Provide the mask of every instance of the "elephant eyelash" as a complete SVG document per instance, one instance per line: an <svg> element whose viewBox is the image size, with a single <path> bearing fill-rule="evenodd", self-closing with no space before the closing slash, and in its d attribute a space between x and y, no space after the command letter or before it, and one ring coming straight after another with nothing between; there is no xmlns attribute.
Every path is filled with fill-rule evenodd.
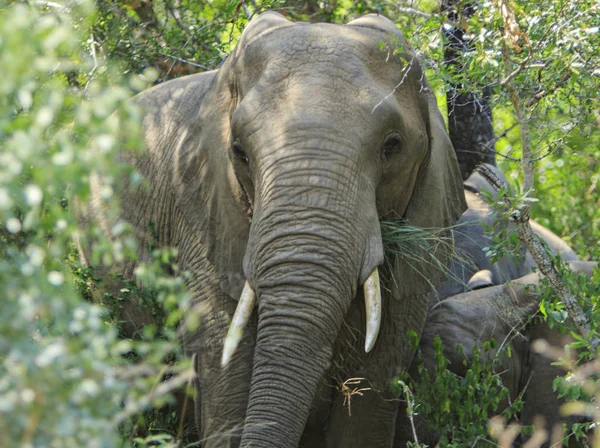
<svg viewBox="0 0 600 448"><path fill-rule="evenodd" d="M249 159L240 142L239 141L235 141L232 146L232 151L234 158L240 161L245 164L249 164Z"/></svg>

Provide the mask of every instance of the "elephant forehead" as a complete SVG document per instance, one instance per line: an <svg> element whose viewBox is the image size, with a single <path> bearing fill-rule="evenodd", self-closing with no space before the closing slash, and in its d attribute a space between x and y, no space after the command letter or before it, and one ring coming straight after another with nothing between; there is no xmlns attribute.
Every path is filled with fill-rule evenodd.
<svg viewBox="0 0 600 448"><path fill-rule="evenodd" d="M403 108L416 104L421 90L422 76L417 62L409 56L393 54L393 46L380 46L386 37L384 33L371 30L359 31L350 27L323 24L291 26L276 30L246 46L236 64L234 79L241 100L247 104L261 105L259 110L264 111L295 107L331 113L334 109L341 120L348 113L357 118L356 111L361 110L361 115L369 122L371 118L382 119L378 115L387 116L386 109L396 108L395 99L400 100ZM407 74L403 67L409 69Z"/></svg>
<svg viewBox="0 0 600 448"><path fill-rule="evenodd" d="M384 33L375 33L377 37L373 37L373 34L357 28L334 24L315 24L297 23L292 26L278 28L249 43L246 49L265 48L271 51L281 50L285 52L318 52L336 47L347 46L357 51L365 50L370 47L378 47L378 42L386 37Z"/></svg>
<svg viewBox="0 0 600 448"><path fill-rule="evenodd" d="M294 77L287 79L285 87L278 90L270 87L268 82L259 84L246 95L237 107L232 118L232 128L237 136L250 138L259 145L271 146L283 144L282 140L291 145L311 135L317 140L325 138L332 144L338 144L348 148L373 142L378 143L386 129L393 128L397 131L404 131L408 121L402 118L404 113L395 101L384 101L387 92L365 83L360 89L350 89L350 94L344 93L340 80L324 79L317 82L313 79ZM419 126L412 126L417 131Z"/></svg>
<svg viewBox="0 0 600 448"><path fill-rule="evenodd" d="M285 116L307 113L313 114L313 119L321 119L316 116L322 113L326 116L337 115L363 115L362 119L377 118L383 110L373 110L375 105L383 99L389 92L382 88L374 80L359 74L354 78L348 78L339 74L337 70L326 73L292 73L284 80L278 83L272 80L278 75L268 71L247 91L243 94L241 103L244 107L260 105L262 108L273 109L279 114L283 112ZM390 109L394 106L386 103L384 110Z"/></svg>
<svg viewBox="0 0 600 448"><path fill-rule="evenodd" d="M240 49L239 60L241 67L241 79L251 82L268 69L282 79L293 73L309 73L315 75L322 73L333 74L353 80L370 71L371 65L384 63L396 70L403 64L398 57L389 57L394 46L381 45L391 40L385 33L361 30L356 28L329 24L317 24L311 25L299 24L274 30Z"/></svg>

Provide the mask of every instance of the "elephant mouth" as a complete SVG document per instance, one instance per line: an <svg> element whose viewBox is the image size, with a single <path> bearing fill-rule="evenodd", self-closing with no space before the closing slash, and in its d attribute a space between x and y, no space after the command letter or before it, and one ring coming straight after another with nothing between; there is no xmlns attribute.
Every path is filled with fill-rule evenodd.
<svg viewBox="0 0 600 448"><path fill-rule="evenodd" d="M228 365L239 343L242 338L243 332L249 321L256 304L256 295L254 291L247 281L246 281L224 342L221 364L223 368ZM377 266L368 277L363 286L365 304L366 322L365 344L364 348L367 353L371 351L375 344L378 335L381 322L381 317L382 309L380 280Z"/></svg>

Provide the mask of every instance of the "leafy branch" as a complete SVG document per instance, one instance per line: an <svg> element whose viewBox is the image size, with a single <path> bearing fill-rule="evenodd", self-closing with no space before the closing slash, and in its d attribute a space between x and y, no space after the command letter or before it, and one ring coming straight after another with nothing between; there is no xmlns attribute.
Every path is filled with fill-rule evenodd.
<svg viewBox="0 0 600 448"><path fill-rule="evenodd" d="M529 222L531 213L530 199L528 195L534 190L534 169L528 121L525 114L522 102L513 81L520 68L511 71L510 49L524 34L520 31L514 15L508 2L500 0L499 5L503 12L503 18L505 25L504 41L502 45L502 59L504 67L505 79L501 84L506 89L511 104L514 110L520 131L522 153L521 166L524 177L524 200L519 204L515 204L505 196L505 200L513 211L511 216L517 225L518 235L529 251L542 273L547 279L565 306L571 318L582 335L589 340L591 347L595 352L600 346L600 339L592 331L590 322L579 304L575 295L565 284L558 270L534 233ZM483 166L478 169L499 191L502 187L501 182L487 167ZM523 63L519 67L525 67Z"/></svg>

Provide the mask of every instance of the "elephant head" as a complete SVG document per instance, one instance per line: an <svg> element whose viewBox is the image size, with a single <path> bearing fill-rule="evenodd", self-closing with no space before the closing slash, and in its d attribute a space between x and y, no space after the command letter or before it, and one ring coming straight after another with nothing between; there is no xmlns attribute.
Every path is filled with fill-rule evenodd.
<svg viewBox="0 0 600 448"><path fill-rule="evenodd" d="M461 176L445 126L418 60L409 52L396 25L381 16L369 15L345 25L291 23L277 13L264 13L247 26L236 48L219 70L204 75L200 81L178 80L170 87L159 86L139 101L164 110L145 120L146 139L157 160L172 167L167 180L176 203L170 211L191 229L195 238L179 239L171 231L170 244L180 244L180 255L200 246L210 272L196 273L204 279L217 276L221 290L239 302L222 358L226 370L239 362L235 347L250 315L258 309L251 382L241 446L292 447L299 443L319 381L331 364L342 324L354 306L359 312L361 329L354 344L363 352L361 364L379 364L386 373L409 364L404 348L392 360L377 354L383 345L405 337L408 324L420 332L429 306L424 296L442 275L426 267L404 266L400 261L393 268L395 282L383 285L381 298L378 269L384 258L379 217L394 215L411 224L426 227L450 227L465 209ZM199 262L189 259L185 267L192 271ZM172 221L171 227L184 226Z"/></svg>

